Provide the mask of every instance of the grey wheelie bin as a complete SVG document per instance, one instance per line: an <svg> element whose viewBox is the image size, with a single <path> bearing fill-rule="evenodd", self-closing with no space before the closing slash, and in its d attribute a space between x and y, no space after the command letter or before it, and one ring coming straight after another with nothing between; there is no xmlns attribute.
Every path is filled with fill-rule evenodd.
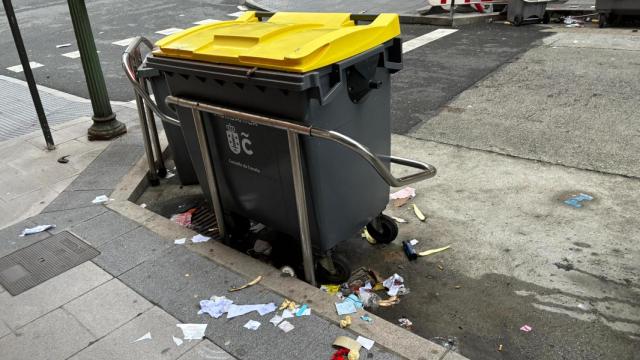
<svg viewBox="0 0 640 360"><path fill-rule="evenodd" d="M525 23L549 23L550 18L546 11L546 7L548 2L553 0L511 0L508 2L507 15L508 21L517 26L519 26Z"/></svg>
<svg viewBox="0 0 640 360"><path fill-rule="evenodd" d="M435 176L435 168L425 163L390 156L390 75L402 68L402 57L399 20L397 14L380 14L367 25L359 25L350 14L320 13L275 13L259 17L253 12L247 12L237 20L203 25L169 36L157 42L155 49L146 59L139 70L150 81L157 103L156 110L178 118L189 154L204 192L210 197L224 234L229 233L239 218L252 219L301 240L305 272L308 281L314 282L314 271L327 272L340 278L348 276L348 264L332 255L332 249L339 243L352 237L366 225L379 242L391 242L397 234L397 225L382 213L388 203L389 185L398 186ZM391 162L421 170L398 180L388 172ZM318 262L311 261L311 252L317 256Z"/></svg>
<svg viewBox="0 0 640 360"><path fill-rule="evenodd" d="M599 14L599 27L605 27L616 21L619 16L640 16L640 1L634 0L596 0L596 10Z"/></svg>

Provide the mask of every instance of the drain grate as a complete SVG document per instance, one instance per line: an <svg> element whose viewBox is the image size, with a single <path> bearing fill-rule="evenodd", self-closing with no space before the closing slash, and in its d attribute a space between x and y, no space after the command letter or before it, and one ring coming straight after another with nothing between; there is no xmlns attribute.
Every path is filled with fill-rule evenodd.
<svg viewBox="0 0 640 360"><path fill-rule="evenodd" d="M12 295L17 295L84 262L89 260L100 254L100 252L69 232L65 231L33 244L25 248L16 251L0 259L0 284Z"/></svg>
<svg viewBox="0 0 640 360"><path fill-rule="evenodd" d="M191 218L191 224L189 228L203 235L211 237L215 239L219 237L218 227L216 219L211 208L207 205L203 205L197 207Z"/></svg>

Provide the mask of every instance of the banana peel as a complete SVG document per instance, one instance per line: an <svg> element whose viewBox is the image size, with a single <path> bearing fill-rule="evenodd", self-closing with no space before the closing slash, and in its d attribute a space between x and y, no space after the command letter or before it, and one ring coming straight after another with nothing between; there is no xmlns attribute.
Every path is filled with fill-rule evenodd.
<svg viewBox="0 0 640 360"><path fill-rule="evenodd" d="M412 204L413 209L414 213L419 220L423 222L426 220L426 217L416 204Z"/></svg>
<svg viewBox="0 0 640 360"><path fill-rule="evenodd" d="M261 281L262 280L262 276L258 276L253 280L246 284L236 288L232 288L227 291L231 292L238 291L249 287L255 285Z"/></svg>
<svg viewBox="0 0 640 360"><path fill-rule="evenodd" d="M370 244L374 245L377 243L375 239L373 238L365 227L363 230L362 235L362 237L366 239Z"/></svg>
<svg viewBox="0 0 640 360"><path fill-rule="evenodd" d="M444 251L450 248L450 245L444 247L433 249L428 250L418 253L419 256L426 256L434 254L440 252Z"/></svg>

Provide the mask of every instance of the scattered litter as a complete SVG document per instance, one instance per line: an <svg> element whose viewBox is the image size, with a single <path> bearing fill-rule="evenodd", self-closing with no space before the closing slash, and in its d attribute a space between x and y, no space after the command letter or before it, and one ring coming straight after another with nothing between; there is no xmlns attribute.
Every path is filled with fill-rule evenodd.
<svg viewBox="0 0 640 360"><path fill-rule="evenodd" d="M340 303L335 303L336 309L339 316L355 313L357 312L357 310L354 302L346 300Z"/></svg>
<svg viewBox="0 0 640 360"><path fill-rule="evenodd" d="M408 187L406 187L396 192L390 194L389 198L392 200L395 207L400 207L406 204L408 201L416 196L416 192L414 188Z"/></svg>
<svg viewBox="0 0 640 360"><path fill-rule="evenodd" d="M131 342L133 343L146 340L151 340L152 338L151 334L152 333L148 332L141 337Z"/></svg>
<svg viewBox="0 0 640 360"><path fill-rule="evenodd" d="M348 315L341 319L339 323L341 329L342 328L346 328L352 324L352 320L351 316Z"/></svg>
<svg viewBox="0 0 640 360"><path fill-rule="evenodd" d="M259 239L255 241L252 251L256 254L264 255L266 256L270 256L272 252L272 247L270 243L266 241Z"/></svg>
<svg viewBox="0 0 640 360"><path fill-rule="evenodd" d="M349 353L349 349L341 348L340 348L333 354L330 360L348 360Z"/></svg>
<svg viewBox="0 0 640 360"><path fill-rule="evenodd" d="M355 360L359 359L359 351L361 347L360 343L353 339L345 336L338 336L334 342L333 346L341 348L348 349L349 353L348 360Z"/></svg>
<svg viewBox="0 0 640 360"><path fill-rule="evenodd" d="M383 282L383 286L388 289L387 294L387 295L391 296L395 296L399 294L399 293L404 287L404 282L403 278L399 275L398 274L394 274L394 275L388 278Z"/></svg>
<svg viewBox="0 0 640 360"><path fill-rule="evenodd" d="M429 339L431 341L439 345L440 345L446 349L445 353L443 355L450 352L458 352L458 340L455 336L451 336L449 337L436 337Z"/></svg>
<svg viewBox="0 0 640 360"><path fill-rule="evenodd" d="M372 310L376 310L378 307L381 299L377 294L373 292L369 289L364 288L360 288L359 293L359 297L364 307Z"/></svg>
<svg viewBox="0 0 640 360"><path fill-rule="evenodd" d="M371 349L375 343L373 340L361 336L357 336L359 337L355 340L363 347L368 350L372 350Z"/></svg>
<svg viewBox="0 0 640 360"><path fill-rule="evenodd" d="M174 240L174 244L179 245L181 245L185 244L186 240L186 238L182 238Z"/></svg>
<svg viewBox="0 0 640 360"><path fill-rule="evenodd" d="M143 203L139 205L141 208L146 208L147 206L147 204L145 203Z"/></svg>
<svg viewBox="0 0 640 360"><path fill-rule="evenodd" d="M455 289L459 289L462 287L459 285L454 286Z"/></svg>
<svg viewBox="0 0 640 360"><path fill-rule="evenodd" d="M359 297L358 296L354 294L350 294L344 301L350 301L354 303L356 309L360 309L363 308L363 304Z"/></svg>
<svg viewBox="0 0 640 360"><path fill-rule="evenodd" d="M426 219L425 215L422 212L418 207L416 204L412 204L414 213L419 220L424 222Z"/></svg>
<svg viewBox="0 0 640 360"><path fill-rule="evenodd" d="M286 299L285 299L281 305L279 306L278 310L282 310L287 309L291 310L295 309L296 305L296 303L290 300Z"/></svg>
<svg viewBox="0 0 640 360"><path fill-rule="evenodd" d="M262 316L272 312L276 311L276 307L274 303L270 303L268 304L242 305L231 304L228 309L227 314L227 319L229 319L246 314L251 312L256 311Z"/></svg>
<svg viewBox="0 0 640 360"><path fill-rule="evenodd" d="M520 326L520 330L527 333L531 331L532 331L532 327L528 325L527 326L526 324L521 327Z"/></svg>
<svg viewBox="0 0 640 360"><path fill-rule="evenodd" d="M281 271L281 275L284 276L296 277L295 272L293 268L289 266L284 266L279 270Z"/></svg>
<svg viewBox="0 0 640 360"><path fill-rule="evenodd" d="M239 5L237 6L238 10L245 11L249 10L247 6L241 5Z"/></svg>
<svg viewBox="0 0 640 360"><path fill-rule="evenodd" d="M407 329L411 329L413 324L408 318L400 318L398 320L400 327Z"/></svg>
<svg viewBox="0 0 640 360"><path fill-rule="evenodd" d="M364 227L362 233L362 237L367 240L370 244L375 245L377 242L370 234L367 229L368 228Z"/></svg>
<svg viewBox="0 0 640 360"><path fill-rule="evenodd" d="M19 236L23 237L27 235L30 235L39 233L56 227L55 225L40 225L30 228L25 228Z"/></svg>
<svg viewBox="0 0 640 360"><path fill-rule="evenodd" d="M440 252L444 251L450 248L450 245L444 247L433 249L428 250L418 253L419 256L426 256L434 254Z"/></svg>
<svg viewBox="0 0 640 360"><path fill-rule="evenodd" d="M173 178L176 174L170 170L167 170L167 175L166 173L165 179L169 179Z"/></svg>
<svg viewBox="0 0 640 360"><path fill-rule="evenodd" d="M261 281L262 277L263 276L258 276L253 280L239 287L235 288L231 288L227 291L231 292L238 291L249 287L255 285Z"/></svg>
<svg viewBox="0 0 640 360"><path fill-rule="evenodd" d="M285 309L284 311L283 309L282 318L284 319L291 318L295 317L295 313L294 311L289 309Z"/></svg>
<svg viewBox="0 0 640 360"><path fill-rule="evenodd" d="M368 323L373 323L373 319L367 314L360 316L360 319Z"/></svg>
<svg viewBox="0 0 640 360"><path fill-rule="evenodd" d="M575 208L582 208L583 206L582 202L587 201L591 201L595 198L587 194L581 193L579 194L570 198L566 200L564 200L564 203Z"/></svg>
<svg viewBox="0 0 640 360"><path fill-rule="evenodd" d="M59 48L64 48L69 47L73 44L70 43L64 43L66 44L62 44L56 45L56 48L61 49Z"/></svg>
<svg viewBox="0 0 640 360"><path fill-rule="evenodd" d="M387 299L383 300L382 300L378 302L378 305L382 307L387 307L395 305L399 303L400 301L399 297L395 296L393 296Z"/></svg>
<svg viewBox="0 0 640 360"><path fill-rule="evenodd" d="M249 320L243 327L250 330L256 330L260 327L261 323L257 321L251 320Z"/></svg>
<svg viewBox="0 0 640 360"><path fill-rule="evenodd" d="M224 313L228 312L229 308L233 303L233 301L223 296L221 297L214 296L209 300L200 300L200 310L198 311L198 315L206 313L215 318L221 317Z"/></svg>
<svg viewBox="0 0 640 360"><path fill-rule="evenodd" d="M65 155L57 159L57 162L60 163L64 164L69 162L69 161L68 157L71 155Z"/></svg>
<svg viewBox="0 0 640 360"><path fill-rule="evenodd" d="M297 311L295 314L296 317L305 316L305 315L310 315L310 310L307 304L303 304ZM309 313L307 314L306 314L308 309L309 311Z"/></svg>
<svg viewBox="0 0 640 360"><path fill-rule="evenodd" d="M503 352L503 345L501 344L499 344L497 351L501 352L502 350Z"/></svg>
<svg viewBox="0 0 640 360"><path fill-rule="evenodd" d="M102 204L114 199L110 199L108 196L104 195L101 195L96 197L92 200L93 205L94 204Z"/></svg>
<svg viewBox="0 0 640 360"><path fill-rule="evenodd" d="M183 344L183 340L177 337L173 336L172 337L174 342L178 347L182 345Z"/></svg>
<svg viewBox="0 0 640 360"><path fill-rule="evenodd" d="M278 328L279 328L286 333L294 329L294 326L289 322L285 320L286 321L282 321L278 326Z"/></svg>
<svg viewBox="0 0 640 360"><path fill-rule="evenodd" d="M578 305L578 309L579 308L584 311L590 311L591 309L591 305L588 303L582 303Z"/></svg>
<svg viewBox="0 0 640 360"><path fill-rule="evenodd" d="M209 241L212 238L199 234L197 234L191 238L191 241L194 243L200 243Z"/></svg>
<svg viewBox="0 0 640 360"><path fill-rule="evenodd" d="M275 326L276 326L284 319L283 317L276 314L273 318L268 321Z"/></svg>
<svg viewBox="0 0 640 360"><path fill-rule="evenodd" d="M340 289L340 285L332 285L326 284L328 285L321 285L320 289L325 292L331 295L335 295Z"/></svg>
<svg viewBox="0 0 640 360"><path fill-rule="evenodd" d="M416 260L418 257L418 255L414 247L411 243L411 242L406 241L402 241L403 250L407 257L410 261Z"/></svg>
<svg viewBox="0 0 640 360"><path fill-rule="evenodd" d="M193 213L197 210L196 208L192 208L184 212L179 214L175 214L171 216L170 220L179 225L186 227L190 226Z"/></svg>
<svg viewBox="0 0 640 360"><path fill-rule="evenodd" d="M413 246L417 245L420 242L416 239L413 239L408 242Z"/></svg>
<svg viewBox="0 0 640 360"><path fill-rule="evenodd" d="M391 216L390 216L392 219L398 223L407 223L407 220L404 219L399 217Z"/></svg>
<svg viewBox="0 0 640 360"><path fill-rule="evenodd" d="M438 264L437 267L439 271L444 271L444 267L440 264Z"/></svg>
<svg viewBox="0 0 640 360"><path fill-rule="evenodd" d="M205 331L208 324L176 324L177 327L181 328L183 335L184 340L201 340L204 336Z"/></svg>

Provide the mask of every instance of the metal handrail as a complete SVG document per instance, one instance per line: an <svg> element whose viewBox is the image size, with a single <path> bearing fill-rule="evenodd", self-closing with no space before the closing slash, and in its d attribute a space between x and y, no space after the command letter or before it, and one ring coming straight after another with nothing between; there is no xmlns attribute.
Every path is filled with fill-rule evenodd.
<svg viewBox="0 0 640 360"><path fill-rule="evenodd" d="M211 113L217 115L235 118L283 130L290 131L303 135L325 139L334 142L352 150L362 158L392 187L398 187L407 185L422 180L434 177L437 171L435 167L426 163L408 159L392 156L383 156L382 158L373 153L365 146L353 139L341 133L298 124L288 121L271 117L244 112L222 107L168 95L165 101L168 104L195 109ZM419 172L398 178L393 175L387 167L383 160L388 160L393 163L421 170Z"/></svg>
<svg viewBox="0 0 640 360"><path fill-rule="evenodd" d="M143 44L147 46L150 50L153 49L153 43L149 40L138 35L129 45L122 55L122 65L128 79L131 83L136 94L142 97L146 103L146 105L152 109L154 113L164 121L179 126L180 124L179 120L166 115L161 110L145 90L139 83L136 68L135 70L131 63L131 54L139 50L140 45Z"/></svg>

